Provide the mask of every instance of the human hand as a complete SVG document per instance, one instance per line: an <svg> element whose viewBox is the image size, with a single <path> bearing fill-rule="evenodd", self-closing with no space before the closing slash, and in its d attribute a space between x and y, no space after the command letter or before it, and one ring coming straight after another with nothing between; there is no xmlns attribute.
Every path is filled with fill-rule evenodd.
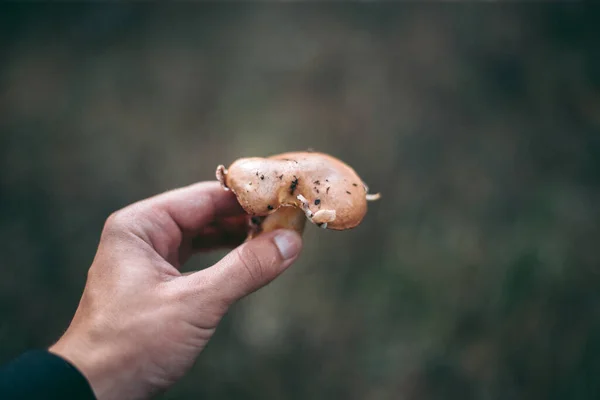
<svg viewBox="0 0 600 400"><path fill-rule="evenodd" d="M293 231L277 231L262 235L239 246L210 268L184 275L179 272L179 267L195 252L217 247L237 245L245 238L246 227L244 213L231 192L224 191L217 182L204 182L156 196L129 206L111 215L106 222L79 306L71 324L63 337L49 350L73 363L87 378L98 399L138 399L147 398L169 387L185 374L209 340L222 317L234 302L267 284L289 267L297 257L301 248L301 237Z"/></svg>

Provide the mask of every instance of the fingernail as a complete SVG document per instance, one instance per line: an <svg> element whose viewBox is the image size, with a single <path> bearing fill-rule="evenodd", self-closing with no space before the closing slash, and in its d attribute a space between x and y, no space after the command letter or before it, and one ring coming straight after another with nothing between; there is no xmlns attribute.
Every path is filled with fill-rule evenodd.
<svg viewBox="0 0 600 400"><path fill-rule="evenodd" d="M278 232L274 238L274 241L278 249L284 260L290 259L297 255L300 249L301 241L299 235L293 231L283 230Z"/></svg>

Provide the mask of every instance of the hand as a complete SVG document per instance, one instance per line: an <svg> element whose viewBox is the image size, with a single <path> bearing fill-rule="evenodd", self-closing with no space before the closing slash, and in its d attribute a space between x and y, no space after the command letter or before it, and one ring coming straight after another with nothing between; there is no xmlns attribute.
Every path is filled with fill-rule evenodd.
<svg viewBox="0 0 600 400"><path fill-rule="evenodd" d="M293 263L301 248L301 238L293 231L277 231L262 235L239 246L210 268L182 276L178 269L195 251L237 244L244 240L246 228L244 214L232 193L224 191L217 182L204 182L163 194L126 207L109 217L102 233L97 253L88 274L88 280L78 308L71 324L65 334L50 350L74 364L88 379L98 399L136 399L147 398L167 388L184 375L213 334L221 318L234 302L267 284Z"/></svg>

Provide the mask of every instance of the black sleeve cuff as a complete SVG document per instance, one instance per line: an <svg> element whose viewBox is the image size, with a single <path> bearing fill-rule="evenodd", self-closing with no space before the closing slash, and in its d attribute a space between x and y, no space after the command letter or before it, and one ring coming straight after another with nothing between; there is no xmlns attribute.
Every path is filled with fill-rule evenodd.
<svg viewBox="0 0 600 400"><path fill-rule="evenodd" d="M6 400L45 399L51 400L56 399L91 400L96 400L92 390L86 378L71 364L57 355L44 350L34 350L25 353L4 366L0 367L0 399Z"/></svg>

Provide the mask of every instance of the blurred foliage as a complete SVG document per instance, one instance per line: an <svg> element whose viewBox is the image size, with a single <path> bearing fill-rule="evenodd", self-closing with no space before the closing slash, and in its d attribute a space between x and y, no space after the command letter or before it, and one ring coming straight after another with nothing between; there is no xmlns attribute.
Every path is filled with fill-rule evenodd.
<svg viewBox="0 0 600 400"><path fill-rule="evenodd" d="M600 58L598 14L580 5L396 5L390 4L141 6L127 5L3 5L0 9L0 312L0 362L31 347L46 346L61 335L76 307L104 220L110 212L154 193L213 177L215 166L242 156L262 155L311 147L337 156L354 166L371 188L384 194L359 228L346 232L307 230L305 250L299 262L276 282L238 304L227 317L191 373L162 398L222 399L591 399L600 396L600 256L597 248L600 235ZM224 253L195 258L188 269L204 268Z"/></svg>

